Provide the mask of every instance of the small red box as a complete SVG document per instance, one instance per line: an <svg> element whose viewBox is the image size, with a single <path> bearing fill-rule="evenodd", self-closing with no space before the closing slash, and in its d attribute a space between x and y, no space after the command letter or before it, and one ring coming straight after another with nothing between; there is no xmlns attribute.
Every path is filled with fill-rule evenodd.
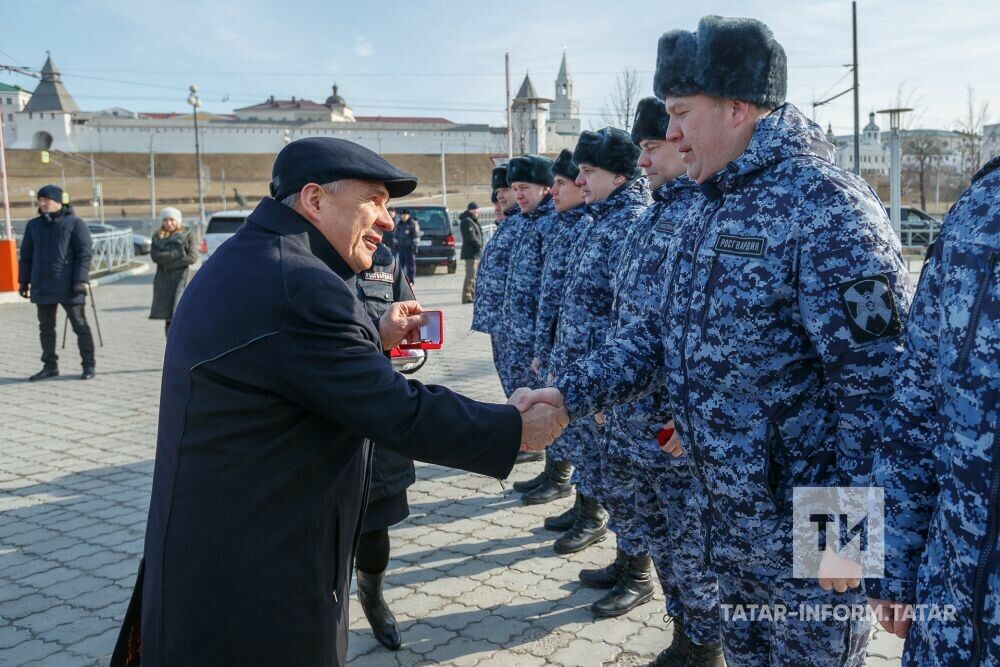
<svg viewBox="0 0 1000 667"><path fill-rule="evenodd" d="M404 349L437 350L441 349L444 342L444 320L443 311L437 310L424 312L428 319L427 324L420 326L420 340L417 342L400 344L399 348Z"/></svg>

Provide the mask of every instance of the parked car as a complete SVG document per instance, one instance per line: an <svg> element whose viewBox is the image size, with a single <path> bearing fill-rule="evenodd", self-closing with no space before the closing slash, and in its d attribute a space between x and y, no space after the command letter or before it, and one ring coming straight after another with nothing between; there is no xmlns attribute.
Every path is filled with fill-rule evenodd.
<svg viewBox="0 0 1000 667"><path fill-rule="evenodd" d="M209 220L204 237L201 243L200 252L209 258L218 247L238 230L252 210L235 210L214 213Z"/></svg>
<svg viewBox="0 0 1000 667"><path fill-rule="evenodd" d="M941 228L941 221L921 209L914 207L900 206L900 218L901 242L905 245L929 245L935 239Z"/></svg>
<svg viewBox="0 0 1000 667"><path fill-rule="evenodd" d="M151 253L151 238L137 233L133 232L132 236L133 242L134 255L143 255ZM121 231L121 229L112 225L96 223L89 223L88 228L92 234L115 232Z"/></svg>
<svg viewBox="0 0 1000 667"><path fill-rule="evenodd" d="M410 206L400 205L401 209L406 208L419 223L421 234L416 256L417 268L428 267L446 266L449 273L455 273L457 269L457 261L453 226L447 208L440 206Z"/></svg>

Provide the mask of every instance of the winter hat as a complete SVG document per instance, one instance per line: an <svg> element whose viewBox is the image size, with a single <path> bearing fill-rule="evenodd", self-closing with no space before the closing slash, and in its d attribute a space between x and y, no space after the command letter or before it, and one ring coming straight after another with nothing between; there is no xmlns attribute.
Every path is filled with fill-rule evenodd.
<svg viewBox="0 0 1000 667"><path fill-rule="evenodd" d="M475 202L470 202L467 207L467 210L478 210L478 204Z"/></svg>
<svg viewBox="0 0 1000 667"><path fill-rule="evenodd" d="M711 15L700 19L697 32L675 30L663 34L659 40L653 91L658 98L681 97L700 93L722 98L739 100L774 109L784 103L787 90L787 66L785 52L766 25L756 19L723 17Z"/></svg>
<svg viewBox="0 0 1000 667"><path fill-rule="evenodd" d="M177 208L171 207L165 207L160 211L159 218L162 221L168 218L173 218L179 225L182 221L182 214Z"/></svg>
<svg viewBox="0 0 1000 667"><path fill-rule="evenodd" d="M551 172L553 176L561 176L571 181L575 181L579 173L579 169L573 162L573 153L567 149L563 149L552 164Z"/></svg>
<svg viewBox="0 0 1000 667"><path fill-rule="evenodd" d="M494 190L508 188L509 186L507 179L508 168L507 164L496 166L492 171L492 178L491 176L492 187Z"/></svg>
<svg viewBox="0 0 1000 667"><path fill-rule="evenodd" d="M492 190L490 199L491 203L496 204L498 203L497 192L496 188Z"/></svg>
<svg viewBox="0 0 1000 667"><path fill-rule="evenodd" d="M68 203L68 196L64 201L65 194L63 190L57 186L50 184L44 186L38 190L36 197L41 198L47 198L58 203L63 204Z"/></svg>
<svg viewBox="0 0 1000 667"><path fill-rule="evenodd" d="M529 154L512 158L508 164L507 182L511 184L515 182L524 182L536 184L548 187L554 183L551 171L553 161L543 156Z"/></svg>
<svg viewBox="0 0 1000 667"><path fill-rule="evenodd" d="M669 122L669 116L666 112L664 102L656 97L648 97L639 101L631 133L632 142L638 146L642 140L664 140Z"/></svg>
<svg viewBox="0 0 1000 667"><path fill-rule="evenodd" d="M577 167L585 163L604 169L615 174L625 175L629 179L637 177L639 173L637 162L641 150L632 142L631 135L617 128L607 127L596 132L585 131L581 133L573 153L573 161Z"/></svg>
<svg viewBox="0 0 1000 667"><path fill-rule="evenodd" d="M309 137L293 141L282 148L276 158L272 168L272 178L269 188L272 197L279 201L299 192L309 183L324 184L345 179L357 179L381 182L385 185L390 197L400 197L410 194L417 186L417 177L397 169L378 154L356 143L343 139L328 137Z"/></svg>

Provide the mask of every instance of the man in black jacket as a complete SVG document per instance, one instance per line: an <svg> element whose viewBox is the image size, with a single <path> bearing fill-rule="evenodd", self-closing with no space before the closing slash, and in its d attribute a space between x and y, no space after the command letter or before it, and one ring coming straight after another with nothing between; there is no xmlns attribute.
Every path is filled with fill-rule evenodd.
<svg viewBox="0 0 1000 667"><path fill-rule="evenodd" d="M540 449L556 436L560 426L538 428L546 418L565 425L561 406L543 405L538 413L477 402L437 386L426 386L395 373L382 348L402 341L423 320L417 302L394 303L375 326L356 296L353 279L369 267L383 232L393 227L385 207L390 196L402 196L414 190L417 180L353 142L325 137L301 139L286 145L274 163L270 197L262 200L237 233L217 251L192 280L176 312L164 360L156 460L142 566L112 664L173 665L340 665L346 662L350 574L369 486L371 441L412 458L502 478L509 474L519 448ZM141 607L141 631L135 621Z"/></svg>
<svg viewBox="0 0 1000 667"><path fill-rule="evenodd" d="M95 376L95 351L93 337L85 316L85 302L92 250L90 232L83 220L74 215L62 190L54 185L47 185L38 190L37 201L40 215L27 223L21 245L19 261L19 294L36 304L42 350L43 369L28 379L34 381L59 376L56 348L56 323L58 306L62 305L77 337L83 370L81 379L88 380Z"/></svg>
<svg viewBox="0 0 1000 667"><path fill-rule="evenodd" d="M478 205L474 202L470 202L466 210L460 216L460 229L462 240L461 258L465 263L465 275L462 296L462 304L473 303L475 279L483 246L483 234L481 225L478 220Z"/></svg>

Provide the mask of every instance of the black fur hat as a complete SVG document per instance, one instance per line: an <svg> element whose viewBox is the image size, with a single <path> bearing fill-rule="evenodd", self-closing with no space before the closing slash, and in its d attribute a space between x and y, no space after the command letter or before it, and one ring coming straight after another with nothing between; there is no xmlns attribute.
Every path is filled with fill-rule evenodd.
<svg viewBox="0 0 1000 667"><path fill-rule="evenodd" d="M515 182L526 182L550 187L554 182L551 172L553 161L543 156L530 154L526 154L511 159L508 163L507 181L511 184Z"/></svg>
<svg viewBox="0 0 1000 667"><path fill-rule="evenodd" d="M492 173L492 189L494 190L507 188L509 187L507 179L508 167L507 163L493 168Z"/></svg>
<svg viewBox="0 0 1000 667"><path fill-rule="evenodd" d="M647 97L639 101L631 133L632 142L638 146L642 140L665 140L669 120L669 116L666 112L664 102L656 97Z"/></svg>
<svg viewBox="0 0 1000 667"><path fill-rule="evenodd" d="M785 52L766 25L758 20L749 18L732 18L709 15L700 20L697 32L677 30L662 34L658 44L656 70L654 76L654 93L658 98L679 97L700 93L722 98L739 100L774 109L784 103L787 90L787 66Z"/></svg>
<svg viewBox="0 0 1000 667"><path fill-rule="evenodd" d="M490 199L491 203L496 204L498 203L497 193L497 189L493 189L491 193L491 195Z"/></svg>
<svg viewBox="0 0 1000 667"><path fill-rule="evenodd" d="M571 181L575 181L579 173L579 169L573 162L573 153L567 149L563 149L552 164L551 172L553 177L557 176L561 176Z"/></svg>
<svg viewBox="0 0 1000 667"><path fill-rule="evenodd" d="M616 174L621 174L630 179L637 177L639 173L637 162L641 150L633 143L630 135L621 129L607 127L596 132L585 131L581 133L573 153L573 161L578 167L585 163L601 168Z"/></svg>

